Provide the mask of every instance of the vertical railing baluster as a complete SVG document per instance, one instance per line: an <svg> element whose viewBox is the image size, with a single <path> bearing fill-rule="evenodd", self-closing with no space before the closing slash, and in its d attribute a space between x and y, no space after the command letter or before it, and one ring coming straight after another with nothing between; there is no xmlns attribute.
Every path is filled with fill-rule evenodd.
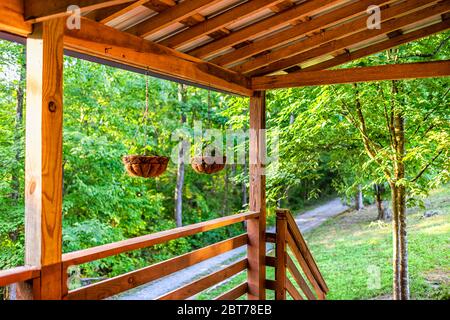
<svg viewBox="0 0 450 320"><path fill-rule="evenodd" d="M286 300L286 245L287 223L286 215L288 212L288 210L280 209L276 209L276 258L275 275L276 279L275 298L277 300Z"/></svg>

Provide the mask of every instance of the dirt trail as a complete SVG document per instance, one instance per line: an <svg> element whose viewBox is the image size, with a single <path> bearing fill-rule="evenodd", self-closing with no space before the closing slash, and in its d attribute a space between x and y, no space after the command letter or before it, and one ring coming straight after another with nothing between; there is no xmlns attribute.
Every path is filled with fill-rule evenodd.
<svg viewBox="0 0 450 320"><path fill-rule="evenodd" d="M221 255L210 259L183 270L160 279L136 288L114 297L111 299L126 300L151 300L193 281L212 272L223 268L246 254L246 246L244 246ZM303 233L315 228L328 219L345 211L349 208L342 204L340 199L334 199L326 203L304 213L299 215L295 219L300 229Z"/></svg>

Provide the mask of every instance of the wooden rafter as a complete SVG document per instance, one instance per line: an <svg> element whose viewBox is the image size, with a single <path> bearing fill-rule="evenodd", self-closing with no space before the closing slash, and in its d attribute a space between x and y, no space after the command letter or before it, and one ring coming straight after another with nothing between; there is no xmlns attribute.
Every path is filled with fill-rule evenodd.
<svg viewBox="0 0 450 320"><path fill-rule="evenodd" d="M15 0L13 1L0 1L0 31L4 31L9 32L15 34L24 35L29 35L32 31L32 26L28 23L25 22L23 14L24 10L22 1Z"/></svg>
<svg viewBox="0 0 450 320"><path fill-rule="evenodd" d="M251 0L229 10L210 19L208 19L201 23L193 27L179 33L159 43L172 48L177 48L189 42L200 38L205 35L212 33L233 23L238 20L243 19L260 11L284 1L285 0Z"/></svg>
<svg viewBox="0 0 450 320"><path fill-rule="evenodd" d="M269 89L297 87L324 85L365 82L391 80L411 79L416 78L441 77L450 76L450 60L445 61L414 63L378 66L332 70L312 71L308 71L286 75L257 77L252 79L252 86L254 90L265 90Z"/></svg>
<svg viewBox="0 0 450 320"><path fill-rule="evenodd" d="M291 22L324 10L333 6L342 1L343 0L315 0L302 3L282 12L269 17L259 22L252 24L216 41L204 45L188 52L189 54L199 58L206 58L226 48L231 47L251 38L260 35L287 25Z"/></svg>
<svg viewBox="0 0 450 320"><path fill-rule="evenodd" d="M300 73L308 71L314 71L323 70L334 67L362 58L396 47L400 45L415 41L428 36L450 29L450 19L447 18L443 21L415 31L404 34L398 33L393 37L387 40L351 52L347 52L334 58L298 71Z"/></svg>
<svg viewBox="0 0 450 320"><path fill-rule="evenodd" d="M133 35L126 33L82 17L82 28L79 30L66 30L64 42L66 48L79 52L103 58L109 60L117 61L125 64L159 73L194 82L203 85L243 95L249 95L253 92L249 89L249 83L248 79L228 70L208 63Z"/></svg>
<svg viewBox="0 0 450 320"><path fill-rule="evenodd" d="M182 20L194 15L202 10L219 2L221 0L198 0L196 1L185 1L175 6L164 11L159 14L136 25L126 30L128 32L141 37L147 37L157 32L174 23Z"/></svg>
<svg viewBox="0 0 450 320"><path fill-rule="evenodd" d="M247 73L253 70L260 68L264 66L300 53L312 48L316 47L324 43L350 35L363 30L367 29L367 17L365 14L364 16L343 24L333 29L327 30L296 43L255 58L233 68L233 70L243 73ZM401 6L395 6L386 8L381 11L381 22L403 15L412 10L418 10L428 5L434 4L428 0L412 0Z"/></svg>
<svg viewBox="0 0 450 320"><path fill-rule="evenodd" d="M50 0L46 1L38 0L24 0L24 15L26 20L33 23L39 22L58 17L65 16L71 13L67 12L68 7L72 5L76 5L80 8L81 12L90 11L135 1L136 0L80 0L76 1L72 0Z"/></svg>
<svg viewBox="0 0 450 320"><path fill-rule="evenodd" d="M315 19L296 25L289 29L278 32L260 41L255 42L231 52L223 55L211 60L211 62L219 65L226 66L259 53L301 38L313 32L319 31L332 25L337 24L345 19L349 19L361 13L365 13L369 5L382 5L386 3L392 2L392 0L362 0L348 5L321 16ZM238 71L250 71L244 66L237 66ZM264 59L265 55L258 58L258 61ZM364 25L366 25L367 17L364 20Z"/></svg>
<svg viewBox="0 0 450 320"><path fill-rule="evenodd" d="M277 61L265 67L261 68L249 73L252 76L257 76L266 75L276 71L285 69L291 66L297 65L312 59L331 54L355 45L375 38L380 36L419 22L427 20L445 13L450 10L450 1L445 1L426 8L395 19L392 19L381 24L381 28L371 30L367 29L348 36L343 38L327 42L311 50L299 53L288 58Z"/></svg>

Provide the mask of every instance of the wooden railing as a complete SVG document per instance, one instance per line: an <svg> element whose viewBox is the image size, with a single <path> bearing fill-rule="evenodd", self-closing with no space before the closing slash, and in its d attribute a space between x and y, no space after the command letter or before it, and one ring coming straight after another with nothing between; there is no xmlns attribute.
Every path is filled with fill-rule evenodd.
<svg viewBox="0 0 450 320"><path fill-rule="evenodd" d="M177 239L235 224L251 219L257 219L260 214L256 212L248 212L216 219L187 226L104 245L65 254L62 257L62 299L71 300L94 300L106 298L158 279L229 251L248 244L248 234L243 234L156 264L70 291L67 285L69 267L86 263L131 251L145 248ZM243 259L225 268L193 282L163 296L158 299L186 299L247 269L247 259ZM40 278L40 268L30 267L19 267L10 270L0 271L0 287ZM216 299L236 299L247 293L248 289L247 283L243 283Z"/></svg>
<svg viewBox="0 0 450 320"><path fill-rule="evenodd" d="M67 284L69 267L86 263L131 251L146 248L173 240L216 229L259 217L259 212L247 212L157 233L69 253L63 255L61 264L62 276L62 289L61 298L68 300L94 300L107 298L166 276L237 248L247 245L250 237L246 233L199 249L150 266L69 291ZM306 243L290 211L277 209L276 233L266 233L266 241L275 243L275 257L267 256L265 260L266 266L275 267L275 280L266 280L266 289L275 290L275 298L279 300L287 299L287 293L295 300L311 299L325 299L328 288ZM228 266L181 287L158 298L162 300L173 299L187 299L238 274L248 268L248 259L244 258ZM31 280L36 287L40 285L39 277L41 272L39 268L24 266L0 272L0 287ZM248 293L249 283L245 282L217 297L216 300L231 300L239 298Z"/></svg>
<svg viewBox="0 0 450 320"><path fill-rule="evenodd" d="M266 266L275 267L275 280L266 280L266 288L275 291L275 299L280 300L286 300L286 292L295 300L324 300L329 290L306 243L290 211L279 208L276 212L277 216L276 221L276 233L268 233L265 241L275 243L275 257L266 257ZM294 279L296 286L292 283L291 279Z"/></svg>

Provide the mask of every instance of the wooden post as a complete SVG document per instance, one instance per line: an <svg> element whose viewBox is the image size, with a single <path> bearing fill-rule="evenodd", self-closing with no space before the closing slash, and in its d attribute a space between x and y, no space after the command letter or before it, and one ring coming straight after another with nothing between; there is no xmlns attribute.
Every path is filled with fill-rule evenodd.
<svg viewBox="0 0 450 320"><path fill-rule="evenodd" d="M286 243L287 225L287 221L286 216L287 210L277 209L276 214L276 262L275 267L276 275L275 300L286 300Z"/></svg>
<svg viewBox="0 0 450 320"><path fill-rule="evenodd" d="M40 283L33 283L33 291L35 299L61 299L61 293L62 221L62 137L63 115L63 36L66 19L60 18L34 25L34 30L27 40L27 97L26 132L26 154L25 169L26 173L25 192L25 232L26 250L25 261L27 265L41 267L41 274Z"/></svg>
<svg viewBox="0 0 450 320"><path fill-rule="evenodd" d="M265 291L265 284L266 272L265 267L266 245L265 241L266 223L266 183L264 167L266 151L265 130L266 120L265 95L265 91L257 91L250 99L250 167L249 210L259 212L259 218L249 220L247 226L249 240L248 249L248 260L249 264L248 275L248 300L264 300L266 296Z"/></svg>

